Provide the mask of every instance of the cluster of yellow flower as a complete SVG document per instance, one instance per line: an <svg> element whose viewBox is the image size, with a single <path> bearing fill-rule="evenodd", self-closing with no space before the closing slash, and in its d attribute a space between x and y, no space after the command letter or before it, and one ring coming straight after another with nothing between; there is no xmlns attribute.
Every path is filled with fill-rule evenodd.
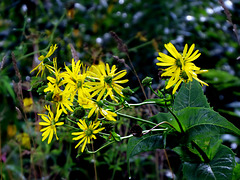
<svg viewBox="0 0 240 180"><path fill-rule="evenodd" d="M165 44L165 47L168 51L173 57L167 55L163 53L159 52L159 57L156 58L161 62L155 63L159 66L169 67L165 69L161 69L164 71L161 76L166 76L171 77L168 82L166 88L167 89L176 84L174 88L172 93L174 94L178 88L182 81L186 83L193 80L193 78L195 79L203 85L209 85L199 79L198 80L197 74L208 72L208 70L200 70L200 68L196 66L195 65L195 64L191 62L195 60L202 54L197 52L199 51L197 49L193 54L193 51L195 46L193 43L188 51L188 45L186 44L185 46L182 54L179 53L172 43Z"/></svg>
<svg viewBox="0 0 240 180"><path fill-rule="evenodd" d="M108 65L101 62L97 65L93 65L89 67L84 66L79 59L76 63L72 58L72 63L70 67L65 65L65 71L61 71L61 68L58 69L57 64L57 58L53 58L53 66L49 58L57 48L57 45L52 45L46 56L40 56L39 58L40 62L38 66L31 71L38 70L37 76L42 70L41 76L43 75L45 68L48 69L52 76L47 77L48 82L47 86L44 90L47 94L46 99L52 102L53 111L50 105L44 107L48 111L48 115L44 114L39 114L44 122L40 122L39 124L46 127L40 130L43 134L42 142L48 137L48 142L49 144L52 140L54 134L58 140L56 129L56 127L64 124L64 122L58 122L62 113L68 114L70 112L75 113L76 110L88 111L87 118L93 119L88 126L85 119L80 118L84 118L85 112L79 119L78 125L81 131L82 132L73 132L72 135L78 136L72 139L81 141L74 147L76 148L82 144L81 152L83 152L87 143L89 143L92 138L96 139L95 134L96 134L105 128L97 128L102 125L98 118L100 113L106 120L115 121L116 114L105 107L102 101L108 97L109 97L116 102L118 102L116 95L123 96L122 90L123 88L120 84L128 82L128 80L119 80L128 73L124 70L117 72L117 68L114 64L111 69Z"/></svg>

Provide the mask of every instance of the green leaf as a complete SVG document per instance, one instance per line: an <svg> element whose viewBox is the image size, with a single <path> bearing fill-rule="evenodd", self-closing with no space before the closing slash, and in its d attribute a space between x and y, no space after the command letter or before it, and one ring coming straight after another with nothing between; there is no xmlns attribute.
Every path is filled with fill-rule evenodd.
<svg viewBox="0 0 240 180"><path fill-rule="evenodd" d="M173 104L173 109L176 111L183 109L187 107L203 107L208 108L210 107L207 101L207 99L203 92L202 88L198 81L194 80L193 81L186 84L184 83L182 84L180 89L175 99L174 106Z"/></svg>
<svg viewBox="0 0 240 180"><path fill-rule="evenodd" d="M234 169L233 174L233 179L231 180L239 180L240 178L240 164L237 164Z"/></svg>
<svg viewBox="0 0 240 180"><path fill-rule="evenodd" d="M148 135L148 134L141 137L133 137L128 141L127 152L127 160L135 155L139 154L139 153L153 150L158 149L162 149L163 147L163 137L161 135L157 134L153 135Z"/></svg>
<svg viewBox="0 0 240 180"><path fill-rule="evenodd" d="M206 82L213 85L214 87L220 91L228 88L235 87L240 87L240 79L236 76L232 75L225 71L212 69L207 73L203 73L202 76L207 79Z"/></svg>
<svg viewBox="0 0 240 180"><path fill-rule="evenodd" d="M232 178L234 165L235 163L235 156L231 149L223 145L221 145L218 150L218 151L212 160L208 163L191 163L187 162L183 163L183 175L184 179L188 179L201 180L203 179L208 180L231 180Z"/></svg>
<svg viewBox="0 0 240 180"><path fill-rule="evenodd" d="M177 130L178 132L182 132L181 131L177 122L173 116L172 114L168 113L159 113L155 115L150 118L151 123L152 122L156 122L158 123L166 121L167 122L173 126L169 126L166 122L166 124L162 124L161 127L166 127L170 128L174 127L176 131Z"/></svg>
<svg viewBox="0 0 240 180"><path fill-rule="evenodd" d="M176 113L176 114L180 121L183 127L184 131L188 133L190 139L196 138L198 136L201 138L205 135L209 136L214 135L226 133L240 135L240 130L227 120L218 113L208 108L190 107L177 112ZM175 118L174 121L176 121Z"/></svg>

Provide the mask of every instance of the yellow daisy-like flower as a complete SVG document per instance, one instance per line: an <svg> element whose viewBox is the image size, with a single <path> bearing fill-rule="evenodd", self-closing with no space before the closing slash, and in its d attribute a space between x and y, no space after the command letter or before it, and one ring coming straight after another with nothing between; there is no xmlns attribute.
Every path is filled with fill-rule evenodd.
<svg viewBox="0 0 240 180"><path fill-rule="evenodd" d="M55 78L48 76L47 78L50 82L48 83L48 87L44 89L44 92L49 92L47 91L53 92L55 93L60 91L60 87L68 82L62 78L63 76L63 74L59 72L61 68L57 69L57 58L55 58L54 57L53 62L54 67L51 68L51 71L54 73L55 77Z"/></svg>
<svg viewBox="0 0 240 180"><path fill-rule="evenodd" d="M98 101L96 102L90 99L86 98L80 98L78 101L78 103L86 109L91 109L88 114L88 118L90 118L95 112L96 114L96 118L98 118L99 113L108 120L112 121L116 121L116 119L114 117L118 116L117 115L116 113L103 109L103 105L102 101Z"/></svg>
<svg viewBox="0 0 240 180"><path fill-rule="evenodd" d="M111 99L115 101L117 101L114 96L114 92L115 92L121 96L123 96L122 91L120 91L124 88L120 85L118 84L127 83L129 79L121 80L120 79L127 74L126 70L122 70L116 73L115 73L117 69L115 65L114 64L110 70L109 64L100 64L98 65L93 65L90 70L89 73L89 74L92 78L96 80L96 82L89 82L89 86L90 85L94 86L89 90L94 91L92 97L96 96L98 93L97 101L101 100L103 98L104 99L108 96L110 96ZM103 97L104 94L106 92L107 92L106 95Z"/></svg>
<svg viewBox="0 0 240 180"><path fill-rule="evenodd" d="M65 107L72 112L73 112L73 109L69 106L73 106L73 105L69 98L71 94L70 93L66 88L64 91L60 91L62 90L55 92L54 93L54 94L52 98L53 102L57 104L57 109L62 109L65 114L68 114L65 108Z"/></svg>
<svg viewBox="0 0 240 180"><path fill-rule="evenodd" d="M48 145L52 140L54 134L55 134L57 141L59 138L57 137L56 126L60 126L64 124L64 122L58 122L59 118L62 113L62 110L58 110L57 109L56 114L55 118L54 115L52 111L51 110L50 105L46 105L45 108L48 112L48 115L44 114L37 114L41 116L42 120L46 121L44 122L39 122L39 125L46 126L48 126L40 130L40 132L43 132L42 137L43 135L42 141L44 141L48 136Z"/></svg>
<svg viewBox="0 0 240 180"><path fill-rule="evenodd" d="M81 64L80 59L75 65L75 62L73 58L72 61L72 70L70 70L66 65L65 67L67 71L64 75L64 79L66 80L68 84L67 83L66 89L70 89L68 90L74 93L71 94L76 94L76 91L78 94L78 98L86 97L90 97L88 82L85 82L86 76L87 78L87 74L88 68L86 71L86 67ZM81 69L82 67L82 71Z"/></svg>
<svg viewBox="0 0 240 180"><path fill-rule="evenodd" d="M49 51L46 56L41 55L38 59L39 59L40 62L30 73L38 69L38 72L36 76L38 76L38 75L42 70L41 76L41 78L44 72L45 68L45 67L50 70L51 70L51 66L45 63L48 62L49 62L48 59L54 52L57 48L57 44L53 45L55 46L51 45L51 46L49 50Z"/></svg>
<svg viewBox="0 0 240 180"><path fill-rule="evenodd" d="M97 129L100 124L100 121L91 122L89 126L88 127L85 121L80 119L78 123L77 123L79 127L82 131L83 132L74 132L71 134L76 136L78 137L74 137L73 140L80 140L78 144L74 147L76 148L82 144L81 152L83 152L86 146L86 144L89 144L91 140L92 139L96 139L95 133L96 134L103 130L104 128L105 127Z"/></svg>
<svg viewBox="0 0 240 180"><path fill-rule="evenodd" d="M161 69L165 72L160 76L167 76L171 77L168 82L166 89L170 88L171 87L175 84L176 84L174 88L172 93L174 94L178 88L182 81L186 83L193 80L193 78L200 82L203 86L203 84L207 85L206 83L197 78L197 74L207 72L207 70L200 70L200 68L196 66L195 65L195 64L191 62L195 60L202 54L197 52L199 51L197 49L194 53L193 51L195 46L196 45L192 44L188 51L188 45L186 44L185 46L182 54L179 53L173 45L172 43L167 43L169 44L165 44L165 47L173 57L172 57L160 52L158 56L161 56L156 58L161 62L156 63L156 65L161 66L168 67L164 69Z"/></svg>

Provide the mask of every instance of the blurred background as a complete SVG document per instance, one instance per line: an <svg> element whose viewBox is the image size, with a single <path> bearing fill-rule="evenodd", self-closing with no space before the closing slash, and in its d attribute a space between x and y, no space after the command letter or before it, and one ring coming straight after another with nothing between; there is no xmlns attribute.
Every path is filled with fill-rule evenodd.
<svg viewBox="0 0 240 180"><path fill-rule="evenodd" d="M156 58L159 52L168 53L163 45L171 41L181 53L185 44L196 44L195 48L201 52L201 56L194 63L203 69L208 69L209 73L203 74L199 77L210 85L203 88L211 106L223 116L240 128L240 33L240 0L234 0L171 0L167 1L161 0L84 0L80 1L48 0L1 0L0 5L0 123L0 155L2 179L64 179L94 179L94 173L92 155L82 155L76 159L77 152L74 148L70 135L62 130L59 141L54 141L48 146L46 142L42 142L38 124L39 118L36 114L42 111L43 98L33 91L29 91L31 86L30 82L36 73L29 73L39 62L38 57L48 51L47 47L52 44L57 44L58 48L54 54L58 59L58 67L71 62L72 56L70 44L74 47L80 60L89 65L101 61L116 65L120 69L127 69L129 82L126 86L137 91L130 100L134 102L141 102L145 99L126 54L119 50L118 45L110 32L115 32L118 36L128 47L129 56L138 75L141 80L147 76L153 77L153 88L159 87L165 83L160 77ZM96 154L96 162L99 179L128 179L126 156L126 142L111 145ZM132 179L172 179L164 154L160 149L154 152L143 153L131 160ZM239 138L226 134L223 138L224 143L233 149L237 156L237 162L239 162ZM121 118L115 126L116 131L123 135L129 134L129 121ZM173 152L169 152L169 159L174 171L177 172L181 160ZM140 108L132 115L146 117L146 112ZM146 89L147 97L152 97L148 89Z"/></svg>

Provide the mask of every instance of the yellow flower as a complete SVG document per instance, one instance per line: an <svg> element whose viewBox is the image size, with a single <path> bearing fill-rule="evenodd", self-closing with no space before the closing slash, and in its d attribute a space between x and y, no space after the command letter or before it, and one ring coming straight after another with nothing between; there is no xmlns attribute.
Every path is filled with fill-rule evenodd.
<svg viewBox="0 0 240 180"><path fill-rule="evenodd" d="M88 68L86 71L86 67L81 64L80 60L79 59L75 65L75 62L73 58L72 61L72 70L70 70L66 65L65 67L67 71L64 75L64 78L68 84L67 83L66 89L69 89L70 92L74 92L71 94L76 94L76 91L78 94L78 98L86 97L90 97L88 82L85 82L86 76L87 78L87 74ZM82 71L81 69L82 67Z"/></svg>
<svg viewBox="0 0 240 180"><path fill-rule="evenodd" d="M179 53L173 45L172 43L167 43L169 44L165 44L165 47L173 57L172 57L160 52L158 56L161 56L156 58L161 62L156 63L156 65L161 66L168 67L164 69L161 69L165 72L160 76L169 76L170 78L167 84L166 89L167 89L175 85L175 86L172 93L174 94L182 82L186 83L193 80L193 78L200 82L203 86L203 84L207 85L206 83L197 78L197 74L204 73L202 72L207 72L207 70L200 70L200 68L196 66L195 65L195 64L191 62L195 60L202 54L197 52L199 51L197 49L194 53L193 51L195 46L193 43L188 51L188 45L186 44L185 46L182 54Z"/></svg>
<svg viewBox="0 0 240 180"><path fill-rule="evenodd" d="M21 145L22 146L28 149L31 149L30 137L29 136L27 133L20 133L22 134L18 134L16 137L16 139Z"/></svg>
<svg viewBox="0 0 240 180"><path fill-rule="evenodd" d="M105 68L105 64L100 64L98 65L93 65L90 70L89 73L89 74L92 78L96 80L96 82L89 82L89 86L90 85L94 86L89 90L94 91L92 97L96 96L98 93L97 101L101 100L103 98L104 99L108 96L110 96L111 99L115 101L117 101L114 96L114 93L112 92L115 92L121 96L123 96L122 91L120 91L124 88L118 84L120 84L128 82L128 80L127 79L123 80L119 80L128 73L125 71L127 70L122 70L117 73L115 73L117 69L115 65L114 64L110 70L110 68L108 64L107 63ZM106 95L103 97L104 94L106 92L107 92Z"/></svg>
<svg viewBox="0 0 240 180"><path fill-rule="evenodd" d="M50 105L46 105L45 108L48 112L48 115L44 114L37 114L41 116L42 120L46 121L44 122L39 122L39 125L45 126L47 126L39 131L44 133L41 135L43 136L42 141L44 141L48 136L48 145L52 140L54 134L55 134L57 141L58 139L56 130L56 126L60 126L64 124L64 122L58 122L60 116L62 112L62 110L59 110L57 109L55 117L54 116L54 115L50 108Z"/></svg>
<svg viewBox="0 0 240 180"><path fill-rule="evenodd" d="M70 95L71 95L69 91L66 88L64 91L58 90L60 91L54 92L53 98L52 96L53 102L57 104L57 109L62 109L65 114L68 114L65 108L65 107L72 112L73 112L73 109L69 106L73 106L72 102L69 99Z"/></svg>
<svg viewBox="0 0 240 180"><path fill-rule="evenodd" d="M103 105L102 101L98 101L96 102L92 100L85 98L80 98L78 101L78 103L86 109L91 109L88 114L88 118L90 118L95 112L96 114L96 120L98 117L99 113L105 118L108 120L112 121L116 121L116 119L114 117L118 116L117 115L116 113L103 109Z"/></svg>
<svg viewBox="0 0 240 180"><path fill-rule="evenodd" d="M56 92L60 91L60 87L66 83L67 83L67 81L63 79L62 80L63 74L59 72L61 68L57 69L57 58L55 58L54 57L53 62L54 67L51 67L51 71L54 73L55 77L55 78L48 76L47 78L50 82L48 83L48 87L44 89L44 92L48 92L48 91L56 93Z"/></svg>
<svg viewBox="0 0 240 180"><path fill-rule="evenodd" d="M10 138L14 136L16 134L17 130L17 128L15 124L9 124L7 127L7 134L9 138L10 136Z"/></svg>
<svg viewBox="0 0 240 180"><path fill-rule="evenodd" d="M29 112L32 111L33 107L33 102L32 98L24 98L23 101L24 110L25 112Z"/></svg>
<svg viewBox="0 0 240 180"><path fill-rule="evenodd" d="M97 129L100 123L100 121L91 122L89 126L88 127L85 121L80 119L78 123L77 123L79 127L82 131L83 132L73 132L72 135L76 135L78 137L74 137L73 140L80 140L78 144L74 147L76 148L80 145L83 144L81 150L81 152L83 152L86 146L86 144L89 144L91 139L96 139L95 133L96 134L103 130L104 128L105 127Z"/></svg>
<svg viewBox="0 0 240 180"><path fill-rule="evenodd" d="M49 70L51 70L51 66L46 63L47 61L48 63L48 58L52 55L57 48L57 46L55 43L54 47L52 44L49 51L46 56L41 55L38 59L39 59L40 62L30 73L38 69L38 72L36 76L38 76L38 75L42 70L41 76L41 78L44 72L45 68L45 67Z"/></svg>

